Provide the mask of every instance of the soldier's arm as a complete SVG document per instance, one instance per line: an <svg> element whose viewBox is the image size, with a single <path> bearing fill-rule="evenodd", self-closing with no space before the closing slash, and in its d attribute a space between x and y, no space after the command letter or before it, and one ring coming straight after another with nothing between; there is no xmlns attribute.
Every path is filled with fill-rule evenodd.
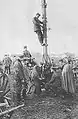
<svg viewBox="0 0 78 119"><path fill-rule="evenodd" d="M49 82L49 84L53 82L54 81L54 77L53 76Z"/></svg>
<svg viewBox="0 0 78 119"><path fill-rule="evenodd" d="M33 21L33 23L36 24L40 25L39 24L39 23L42 24L44 23L38 19L37 20L34 16Z"/></svg>
<svg viewBox="0 0 78 119"><path fill-rule="evenodd" d="M40 25L43 29L43 22L39 20L38 20L40 24Z"/></svg>
<svg viewBox="0 0 78 119"><path fill-rule="evenodd" d="M4 64L4 59L2 61Z"/></svg>
<svg viewBox="0 0 78 119"><path fill-rule="evenodd" d="M31 57L32 57L31 53L27 50L27 52L30 56Z"/></svg>
<svg viewBox="0 0 78 119"><path fill-rule="evenodd" d="M31 58L31 54L28 50L28 52Z"/></svg>
<svg viewBox="0 0 78 119"><path fill-rule="evenodd" d="M43 22L39 20L40 24L43 24Z"/></svg>
<svg viewBox="0 0 78 119"><path fill-rule="evenodd" d="M41 25L39 26L42 27L43 30L43 25L41 24L43 24L39 19L37 22L36 18L33 18L33 24L35 25L39 25L37 26Z"/></svg>
<svg viewBox="0 0 78 119"><path fill-rule="evenodd" d="M9 62L11 65L12 61L9 57Z"/></svg>
<svg viewBox="0 0 78 119"><path fill-rule="evenodd" d="M55 71L52 75L51 80L50 79L49 84L54 82L55 80L55 78L54 78L56 74Z"/></svg>
<svg viewBox="0 0 78 119"><path fill-rule="evenodd" d="M41 25L39 25L43 28L45 28Z"/></svg>

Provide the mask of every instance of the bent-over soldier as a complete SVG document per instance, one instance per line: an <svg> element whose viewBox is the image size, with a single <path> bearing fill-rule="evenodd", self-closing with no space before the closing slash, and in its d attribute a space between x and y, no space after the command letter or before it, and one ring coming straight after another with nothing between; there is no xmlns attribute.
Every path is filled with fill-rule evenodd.
<svg viewBox="0 0 78 119"><path fill-rule="evenodd" d="M25 80L25 78L23 70L23 66L20 59L18 57L14 62L13 67L12 65L11 78L11 82L10 87L11 85L12 97L13 101L16 105L20 105L19 104L21 100L21 94L22 86L22 82L26 81Z"/></svg>

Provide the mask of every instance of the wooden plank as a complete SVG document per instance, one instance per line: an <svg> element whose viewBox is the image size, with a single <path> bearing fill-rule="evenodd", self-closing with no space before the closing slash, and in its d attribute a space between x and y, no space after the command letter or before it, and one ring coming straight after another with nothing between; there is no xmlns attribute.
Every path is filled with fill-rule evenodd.
<svg viewBox="0 0 78 119"><path fill-rule="evenodd" d="M6 106L6 103L0 103L0 107Z"/></svg>
<svg viewBox="0 0 78 119"><path fill-rule="evenodd" d="M10 90L9 88L7 91L2 93L0 96L0 98L4 97Z"/></svg>
<svg viewBox="0 0 78 119"><path fill-rule="evenodd" d="M25 106L24 105L23 103L22 105L20 105L16 107L14 107L5 111L0 113L0 116L2 116L9 113L18 109Z"/></svg>

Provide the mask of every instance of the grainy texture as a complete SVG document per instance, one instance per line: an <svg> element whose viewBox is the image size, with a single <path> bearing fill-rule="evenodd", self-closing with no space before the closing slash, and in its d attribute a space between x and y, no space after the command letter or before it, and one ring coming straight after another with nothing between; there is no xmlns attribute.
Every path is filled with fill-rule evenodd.
<svg viewBox="0 0 78 119"><path fill-rule="evenodd" d="M78 107L77 104L78 106L77 96L76 99L72 99L68 98L70 99L66 98L68 99L63 99L60 97L53 97L52 93L51 95L50 93L48 96L44 94L45 95L43 95L40 97L39 98L35 96L34 97L33 99L26 99L26 105L25 107L18 110L14 112L14 113L11 118L12 119L77 119L78 117Z"/></svg>

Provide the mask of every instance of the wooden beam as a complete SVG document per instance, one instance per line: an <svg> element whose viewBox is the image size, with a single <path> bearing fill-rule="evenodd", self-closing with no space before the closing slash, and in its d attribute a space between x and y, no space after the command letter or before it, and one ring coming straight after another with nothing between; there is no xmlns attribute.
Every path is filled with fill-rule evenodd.
<svg viewBox="0 0 78 119"><path fill-rule="evenodd" d="M0 103L0 107L6 106L6 103Z"/></svg>
<svg viewBox="0 0 78 119"><path fill-rule="evenodd" d="M16 110L22 107L24 107L24 104L20 105L16 107L14 107L5 111L0 113L0 117L11 112Z"/></svg>

